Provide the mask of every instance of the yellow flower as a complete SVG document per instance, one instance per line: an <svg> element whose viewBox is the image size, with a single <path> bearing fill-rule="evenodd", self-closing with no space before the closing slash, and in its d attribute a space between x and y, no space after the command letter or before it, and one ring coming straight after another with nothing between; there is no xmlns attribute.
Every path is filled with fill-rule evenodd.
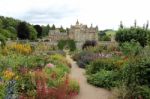
<svg viewBox="0 0 150 99"><path fill-rule="evenodd" d="M4 70L4 77L6 80L10 80L13 76L14 77L15 74L11 71L6 70L5 72Z"/></svg>
<svg viewBox="0 0 150 99"><path fill-rule="evenodd" d="M15 44L13 45L12 45L8 48L11 48L9 49L15 51L22 54L30 54L32 51L31 46L28 44Z"/></svg>
<svg viewBox="0 0 150 99"><path fill-rule="evenodd" d="M18 80L19 76L17 76L16 75L15 80Z"/></svg>

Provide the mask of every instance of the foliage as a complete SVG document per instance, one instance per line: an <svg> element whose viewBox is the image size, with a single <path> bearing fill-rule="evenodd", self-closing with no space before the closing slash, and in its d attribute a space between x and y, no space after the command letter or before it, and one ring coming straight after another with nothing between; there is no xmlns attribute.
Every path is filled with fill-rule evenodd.
<svg viewBox="0 0 150 99"><path fill-rule="evenodd" d="M145 99L149 99L148 90L149 92L149 84L150 80L149 71L149 58L145 58L144 56L140 56L136 57L130 57L129 62L124 65L124 66L120 72L121 72L120 78L121 77L120 87L122 87L123 84L126 90L126 94L124 94L124 97L128 97L124 99L132 98L130 97L136 98L140 97ZM120 88L119 90L121 90Z"/></svg>
<svg viewBox="0 0 150 99"><path fill-rule="evenodd" d="M78 94L79 90L79 84L71 79L67 76L70 71L69 65L67 59L66 61L65 56L57 54L50 55L37 53L34 53L32 49L30 45L17 43L18 44L13 44L7 45L3 48L6 48L7 54L4 54L0 53L0 98L8 98L8 99L12 98L19 99L23 98L28 99L33 98L31 99L41 98L39 99L48 98L54 98L59 99L61 98L66 99L64 98L70 99L74 96ZM30 49L33 53L29 53L31 54L25 53L27 52L25 51ZM6 82L6 87L5 85Z"/></svg>
<svg viewBox="0 0 150 99"><path fill-rule="evenodd" d="M126 42L121 44L120 48L121 50L124 54L125 55L129 56L130 55L135 56L139 54L141 52L142 48L138 42L132 41L130 42Z"/></svg>
<svg viewBox="0 0 150 99"><path fill-rule="evenodd" d="M48 25L46 26L42 26L42 36L47 36L49 32L50 28L50 26Z"/></svg>
<svg viewBox="0 0 150 99"><path fill-rule="evenodd" d="M0 45L3 47L4 46L6 42L6 38L2 35L0 33L0 40L1 44Z"/></svg>
<svg viewBox="0 0 150 99"><path fill-rule="evenodd" d="M79 93L80 89L79 83L75 80L71 80L69 81L68 90L67 90L70 94L71 92L74 93Z"/></svg>
<svg viewBox="0 0 150 99"><path fill-rule="evenodd" d="M28 27L26 22L20 22L17 28L18 36L20 39L29 39L30 37L29 27Z"/></svg>
<svg viewBox="0 0 150 99"><path fill-rule="evenodd" d="M76 44L74 40L59 40L58 43L58 45L57 45L60 50L66 49L65 48L70 50L71 51L77 50L76 49Z"/></svg>
<svg viewBox="0 0 150 99"><path fill-rule="evenodd" d="M58 45L57 45L60 50L64 50L63 49L66 44L66 41L62 40L60 40L59 42L58 40Z"/></svg>
<svg viewBox="0 0 150 99"><path fill-rule="evenodd" d="M109 35L105 35L98 38L100 39L98 40L103 41L111 41L111 37Z"/></svg>
<svg viewBox="0 0 150 99"><path fill-rule="evenodd" d="M0 31L1 35L2 35L7 38L12 38L12 36L9 30L4 29L0 29Z"/></svg>
<svg viewBox="0 0 150 99"><path fill-rule="evenodd" d="M53 24L51 28L49 29L54 30L56 29L56 28L54 24Z"/></svg>
<svg viewBox="0 0 150 99"><path fill-rule="evenodd" d="M110 58L106 59L105 58L103 59L98 59L91 62L89 66L88 64L86 71L87 69L87 73L92 74L94 74L98 72L103 69L106 70L114 70L116 68L115 65L114 59Z"/></svg>
<svg viewBox="0 0 150 99"><path fill-rule="evenodd" d="M88 64L89 66L89 63L97 59L108 58L109 58L113 55L109 54L101 53L101 51L99 52L100 51L96 49L95 48L93 53L93 50L91 51L88 50L90 49L86 50L85 50L81 52L74 54L73 58L76 62L77 61L78 66L82 68L85 68Z"/></svg>
<svg viewBox="0 0 150 99"><path fill-rule="evenodd" d="M64 33L62 32L66 32L66 31L62 26L59 28L60 32Z"/></svg>
<svg viewBox="0 0 150 99"><path fill-rule="evenodd" d="M110 29L105 29L107 30L100 31L99 34L99 40L102 41L111 41L111 37L114 36L115 36L116 32L115 31Z"/></svg>
<svg viewBox="0 0 150 99"><path fill-rule="evenodd" d="M7 27L9 28L5 28L10 32L10 38L13 40L17 38L17 32L16 28L15 28L11 26Z"/></svg>
<svg viewBox="0 0 150 99"><path fill-rule="evenodd" d="M150 30L145 29L140 27L132 27L128 28L122 28L118 30L116 34L116 38L115 38L117 42L121 43L126 42L131 42L129 41L134 40L140 43L140 45L144 47L145 46L147 45L148 37L150 33Z"/></svg>
<svg viewBox="0 0 150 99"><path fill-rule="evenodd" d="M99 87L110 88L115 86L116 84L115 80L116 81L117 74L113 71L107 71L103 69L98 72L89 76L88 76L87 80L89 83Z"/></svg>
<svg viewBox="0 0 150 99"><path fill-rule="evenodd" d="M28 26L30 35L29 38L30 40L34 40L37 39L37 32L34 28L33 26Z"/></svg>
<svg viewBox="0 0 150 99"><path fill-rule="evenodd" d="M3 99L4 99L6 93L5 92L5 88L6 88L5 84L2 84L0 80L0 98Z"/></svg>
<svg viewBox="0 0 150 99"><path fill-rule="evenodd" d="M136 90L137 90L136 94L138 95L136 96L142 97L144 99L149 99L150 97L150 87L146 86L138 86Z"/></svg>
<svg viewBox="0 0 150 99"><path fill-rule="evenodd" d="M21 44L17 43L19 44L14 44L10 46L8 46L9 49L18 53L25 54L26 55L27 54L31 54L32 50L31 46L28 44Z"/></svg>
<svg viewBox="0 0 150 99"><path fill-rule="evenodd" d="M85 41L85 42L82 47L82 49L84 49L90 47L94 47L98 44L97 43L95 40L90 40L92 41L89 40Z"/></svg>
<svg viewBox="0 0 150 99"><path fill-rule="evenodd" d="M40 38L42 37L42 27L39 25L34 25L35 30L36 28L37 33L37 37Z"/></svg>
<svg viewBox="0 0 150 99"><path fill-rule="evenodd" d="M1 19L0 20L0 28L4 27L3 26L3 23Z"/></svg>
<svg viewBox="0 0 150 99"><path fill-rule="evenodd" d="M21 76L17 81L16 87L18 92L21 93L28 93L30 91L34 91L36 87L35 83L34 82L31 74L25 74L21 75Z"/></svg>
<svg viewBox="0 0 150 99"><path fill-rule="evenodd" d="M73 56L73 58L76 62L77 61L78 66L81 68L85 68L85 66L89 64L90 61L92 61L92 57L91 59L92 53L85 51L78 53ZM89 58L86 57L90 56L89 57Z"/></svg>

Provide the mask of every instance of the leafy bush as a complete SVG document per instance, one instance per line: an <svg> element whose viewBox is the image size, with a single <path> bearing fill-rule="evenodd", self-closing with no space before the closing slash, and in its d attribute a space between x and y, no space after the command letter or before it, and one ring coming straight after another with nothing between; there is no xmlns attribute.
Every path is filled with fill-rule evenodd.
<svg viewBox="0 0 150 99"><path fill-rule="evenodd" d="M99 39L101 41L111 41L111 36L107 35L103 35L105 36L100 36Z"/></svg>
<svg viewBox="0 0 150 99"><path fill-rule="evenodd" d="M125 85L129 90L128 90L128 94L127 94L129 98L133 97L136 98L140 96L141 97L145 99L149 99L150 97L149 98L147 93L149 89L148 89L150 85L149 82L150 84L150 78L149 74L150 74L149 70L150 66L149 63L150 65L149 61L150 63L149 59L142 57L134 57L129 59L130 61L123 67L121 73L122 71L121 79L122 83L121 81L120 83ZM142 95L147 94L147 97ZM146 87L143 87L144 86ZM144 98L145 97L147 98Z"/></svg>
<svg viewBox="0 0 150 99"><path fill-rule="evenodd" d="M89 47L93 47L97 45L97 42L94 40L90 40L92 41L89 40L85 41L85 42L82 47L82 49L88 48Z"/></svg>
<svg viewBox="0 0 150 99"><path fill-rule="evenodd" d="M36 85L35 82L34 82L31 74L23 74L25 75L20 75L20 77L17 81L16 88L17 88L17 92L24 93L26 93L30 91L34 91L36 89Z"/></svg>
<svg viewBox="0 0 150 99"><path fill-rule="evenodd" d="M141 52L142 48L139 43L132 40L131 42L126 42L121 44L120 48L123 53L128 56L129 55L135 56L139 54Z"/></svg>
<svg viewBox="0 0 150 99"><path fill-rule="evenodd" d="M6 40L5 36L4 36L0 34L0 44L2 47L6 44Z"/></svg>
<svg viewBox="0 0 150 99"><path fill-rule="evenodd" d="M0 98L2 99L6 98L5 97L6 92L5 94L6 87L5 84L1 84L2 82L0 80Z"/></svg>
<svg viewBox="0 0 150 99"><path fill-rule="evenodd" d="M137 89L136 93L138 97L142 97L144 99L149 99L150 97L150 87L146 86L138 86Z"/></svg>
<svg viewBox="0 0 150 99"><path fill-rule="evenodd" d="M80 89L79 83L75 80L70 79L72 80L69 81L68 90L67 88L68 93L79 93Z"/></svg>
<svg viewBox="0 0 150 99"><path fill-rule="evenodd" d="M115 68L114 59L110 58L106 59L105 57L104 59L100 59L94 60L94 61L90 63L91 64L87 66L87 73L90 74L94 74L98 72L99 72L99 71L104 69L105 70L114 70Z"/></svg>
<svg viewBox="0 0 150 99"><path fill-rule="evenodd" d="M150 32L150 30L139 27L129 27L131 28L127 28L119 29L116 34L116 41L118 41L120 43L129 42L134 39L135 41L139 42L142 47L143 45L143 47L147 45L147 42L149 38L146 38L149 36Z"/></svg>
<svg viewBox="0 0 150 99"><path fill-rule="evenodd" d="M73 58L76 62L77 61L78 66L81 68L85 68L85 66L89 64L91 60L92 61L94 58L91 57L92 55L93 54L87 51L83 51L83 52L75 54Z"/></svg>
<svg viewBox="0 0 150 99"><path fill-rule="evenodd" d="M115 87L116 86L116 82L115 82L117 78L115 77L117 77L117 73L113 71L108 71L101 69L103 70L101 70L98 72L94 74L92 74L89 76L88 76L87 80L89 83L99 87L109 88L108 89L112 87Z"/></svg>
<svg viewBox="0 0 150 99"><path fill-rule="evenodd" d="M77 50L76 49L76 44L74 40L59 40L58 43L58 45L57 45L60 50L66 49L65 48L70 50L71 51Z"/></svg>
<svg viewBox="0 0 150 99"><path fill-rule="evenodd" d="M95 53L91 51L92 52L88 51L84 51L80 52L74 55L73 58L76 62L77 61L78 66L82 68L84 68L88 65L91 64L89 63L97 59L109 58L112 57L112 54L99 53Z"/></svg>

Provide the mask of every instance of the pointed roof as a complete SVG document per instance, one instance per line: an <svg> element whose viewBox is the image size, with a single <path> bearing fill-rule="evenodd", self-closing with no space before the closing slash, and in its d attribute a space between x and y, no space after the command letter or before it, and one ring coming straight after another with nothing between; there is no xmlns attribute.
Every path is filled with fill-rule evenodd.
<svg viewBox="0 0 150 99"><path fill-rule="evenodd" d="M77 18L76 26L77 25L79 25L79 22Z"/></svg>

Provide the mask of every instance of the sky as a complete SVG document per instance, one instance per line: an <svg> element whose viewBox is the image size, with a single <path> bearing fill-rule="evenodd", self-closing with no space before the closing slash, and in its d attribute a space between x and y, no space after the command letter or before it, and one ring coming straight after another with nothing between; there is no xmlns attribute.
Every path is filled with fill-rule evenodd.
<svg viewBox="0 0 150 99"><path fill-rule="evenodd" d="M65 27L70 27L70 25L74 25L78 19L81 24L87 24L89 27L92 23L93 26L98 26L100 30L107 29L118 29L121 20L125 26L128 27L132 25L133 25L135 19L137 21L137 25L141 26L147 22L147 20L150 20L150 0L0 0L0 15L4 16L11 17L26 21L32 24L36 24L45 25L50 24L50 25L54 24L58 27L62 26Z"/></svg>

